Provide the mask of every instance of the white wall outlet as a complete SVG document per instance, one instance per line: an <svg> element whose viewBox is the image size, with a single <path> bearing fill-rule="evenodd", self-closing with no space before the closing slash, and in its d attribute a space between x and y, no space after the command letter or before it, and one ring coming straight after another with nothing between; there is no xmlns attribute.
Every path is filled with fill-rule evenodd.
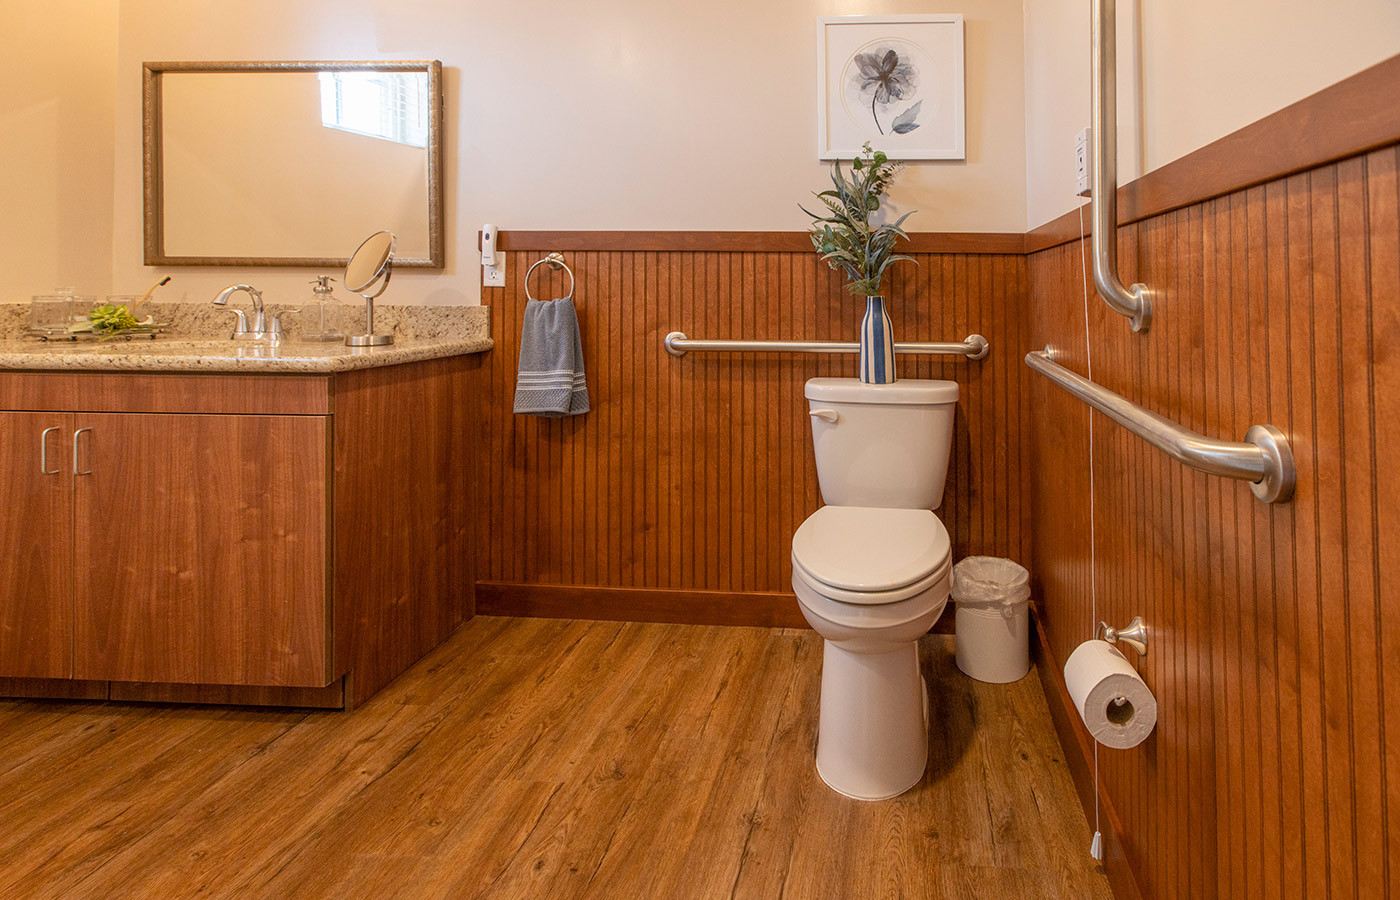
<svg viewBox="0 0 1400 900"><path fill-rule="evenodd" d="M1083 197L1089 196L1091 192L1090 183L1090 172L1089 149L1090 129L1086 127L1076 135L1075 154L1075 168L1076 190L1077 195Z"/></svg>
<svg viewBox="0 0 1400 900"><path fill-rule="evenodd" d="M481 245L483 273L483 286L494 287L505 287L506 269L506 256L497 252L498 228L492 224L485 224L482 228Z"/></svg>
<svg viewBox="0 0 1400 900"><path fill-rule="evenodd" d="M498 254L494 265L483 267L483 286L492 287L504 287L506 283L506 255Z"/></svg>

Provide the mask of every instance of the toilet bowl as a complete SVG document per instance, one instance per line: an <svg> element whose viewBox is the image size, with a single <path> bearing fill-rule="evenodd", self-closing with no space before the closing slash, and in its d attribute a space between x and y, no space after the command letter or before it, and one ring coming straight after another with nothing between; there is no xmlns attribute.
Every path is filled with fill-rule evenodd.
<svg viewBox="0 0 1400 900"><path fill-rule="evenodd" d="M917 642L940 616L948 600L951 578L951 554L947 530L930 510L826 505L806 520L792 538L793 585L802 614L824 640L817 760L818 774L829 787L846 796L863 800L881 800L898 795L921 781L927 758L928 712L927 688L920 674Z"/></svg>
<svg viewBox="0 0 1400 900"><path fill-rule="evenodd" d="M951 450L958 384L944 380L907 379L885 384L866 384L856 379L814 378L805 383L822 506L798 528L792 542L793 586L803 616L824 639L816 769L827 785L841 794L866 801L899 795L920 781L927 761L928 714L927 688L919 672L918 640L941 615L950 591L951 563L948 533L933 512L941 503Z"/></svg>

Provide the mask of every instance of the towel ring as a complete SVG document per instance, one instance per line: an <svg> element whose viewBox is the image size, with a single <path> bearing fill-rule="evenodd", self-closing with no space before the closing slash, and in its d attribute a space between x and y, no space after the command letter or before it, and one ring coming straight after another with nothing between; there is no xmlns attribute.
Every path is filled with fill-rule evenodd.
<svg viewBox="0 0 1400 900"><path fill-rule="evenodd" d="M532 264L527 271L525 278L525 291L527 300L538 300L530 293L529 282L531 273L541 264L547 264L556 271L561 268L569 275L570 283L568 293L563 297L553 299L571 299L574 292L575 282L573 272L565 262L562 253L552 252L545 257Z"/></svg>

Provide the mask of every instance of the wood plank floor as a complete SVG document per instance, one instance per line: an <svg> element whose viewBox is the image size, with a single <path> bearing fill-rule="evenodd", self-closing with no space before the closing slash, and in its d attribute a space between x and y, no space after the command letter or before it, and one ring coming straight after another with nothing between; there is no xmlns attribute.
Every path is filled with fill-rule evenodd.
<svg viewBox="0 0 1400 900"><path fill-rule="evenodd" d="M924 782L897 800L866 804L836 795L819 782L812 763L822 647L811 631L478 617L355 713L0 700L0 898L110 898L668 898L1111 898L1107 882L1087 854L1090 839L1035 676L1009 686L979 685L956 672L950 637L929 636L922 651L933 700L932 758Z"/></svg>

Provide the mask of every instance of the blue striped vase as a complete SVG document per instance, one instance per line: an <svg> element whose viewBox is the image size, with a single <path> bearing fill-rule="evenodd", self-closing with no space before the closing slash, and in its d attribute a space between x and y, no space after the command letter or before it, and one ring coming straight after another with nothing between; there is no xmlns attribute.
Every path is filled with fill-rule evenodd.
<svg viewBox="0 0 1400 900"><path fill-rule="evenodd" d="M894 342L891 321L885 309L885 298L881 296L868 296L867 309L861 324L860 339L860 381L865 383L882 384L896 382Z"/></svg>

